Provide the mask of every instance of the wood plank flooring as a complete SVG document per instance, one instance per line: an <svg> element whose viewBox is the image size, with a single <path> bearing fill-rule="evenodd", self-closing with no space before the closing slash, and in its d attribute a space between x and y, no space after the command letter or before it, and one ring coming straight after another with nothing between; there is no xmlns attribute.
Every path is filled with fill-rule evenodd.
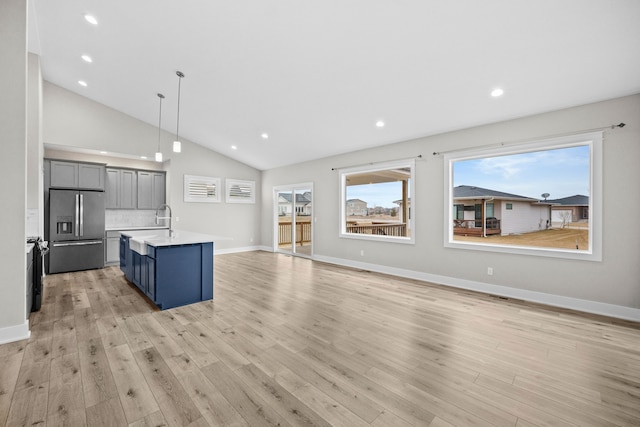
<svg viewBox="0 0 640 427"><path fill-rule="evenodd" d="M0 346L0 425L91 426L394 426L640 426L640 324L563 310L310 261L280 254L254 252L215 256L215 300L159 312L127 281L117 267L47 276L42 310L31 315L32 338Z"/></svg>

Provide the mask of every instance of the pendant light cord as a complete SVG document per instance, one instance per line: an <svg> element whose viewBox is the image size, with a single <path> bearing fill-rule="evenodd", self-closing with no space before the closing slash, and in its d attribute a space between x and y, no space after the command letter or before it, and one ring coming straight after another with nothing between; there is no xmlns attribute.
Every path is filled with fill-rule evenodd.
<svg viewBox="0 0 640 427"><path fill-rule="evenodd" d="M177 115L176 136L176 141L179 141L179 127L180 107L180 103L181 85L181 81L184 76L184 75L181 71L177 71L176 74L179 78L178 87L177 108Z"/></svg>
<svg viewBox="0 0 640 427"><path fill-rule="evenodd" d="M162 106L162 101L165 97L163 94L159 93L157 95L159 98L159 114L158 135L158 147L157 152L160 152L161 129Z"/></svg>

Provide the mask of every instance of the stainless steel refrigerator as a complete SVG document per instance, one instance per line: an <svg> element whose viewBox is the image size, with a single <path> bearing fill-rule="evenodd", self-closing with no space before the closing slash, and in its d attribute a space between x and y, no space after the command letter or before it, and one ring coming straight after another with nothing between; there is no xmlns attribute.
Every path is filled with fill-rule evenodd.
<svg viewBox="0 0 640 427"><path fill-rule="evenodd" d="M105 201L104 192L94 191L62 190L51 189L49 201L49 238L50 242L49 263L49 273L57 273L100 268L104 266Z"/></svg>

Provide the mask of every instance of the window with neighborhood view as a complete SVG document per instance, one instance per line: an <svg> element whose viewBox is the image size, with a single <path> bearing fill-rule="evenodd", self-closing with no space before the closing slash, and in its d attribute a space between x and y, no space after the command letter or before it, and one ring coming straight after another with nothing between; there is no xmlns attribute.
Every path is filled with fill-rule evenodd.
<svg viewBox="0 0 640 427"><path fill-rule="evenodd" d="M340 235L343 237L393 241L413 242L413 216L411 204L413 191L414 160L394 162L387 162L363 167L344 169L340 170L341 182L341 195L343 202L341 206L341 230Z"/></svg>
<svg viewBox="0 0 640 427"><path fill-rule="evenodd" d="M453 247L575 258L600 259L601 235L601 132L481 150L445 154L447 179L446 184L446 246Z"/></svg>

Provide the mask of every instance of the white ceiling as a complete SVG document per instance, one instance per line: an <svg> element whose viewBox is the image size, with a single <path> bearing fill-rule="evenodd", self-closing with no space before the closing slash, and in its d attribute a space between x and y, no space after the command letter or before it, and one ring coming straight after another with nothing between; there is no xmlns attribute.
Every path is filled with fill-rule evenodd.
<svg viewBox="0 0 640 427"><path fill-rule="evenodd" d="M180 136L262 170L361 149L640 92L640 0L439 0L235 0L231 1L209 0L30 0L30 50L41 55L44 79L156 126L159 92L163 92L163 129L176 132L177 69L184 72L180 110ZM84 13L92 13L100 23L94 27L83 20ZM489 94L495 86L505 89L502 98L492 98ZM93 57L91 65L81 60L82 53ZM385 128L376 128L376 120L385 120ZM88 87L79 86L77 80L86 80ZM269 134L268 141L261 138L263 131Z"/></svg>

